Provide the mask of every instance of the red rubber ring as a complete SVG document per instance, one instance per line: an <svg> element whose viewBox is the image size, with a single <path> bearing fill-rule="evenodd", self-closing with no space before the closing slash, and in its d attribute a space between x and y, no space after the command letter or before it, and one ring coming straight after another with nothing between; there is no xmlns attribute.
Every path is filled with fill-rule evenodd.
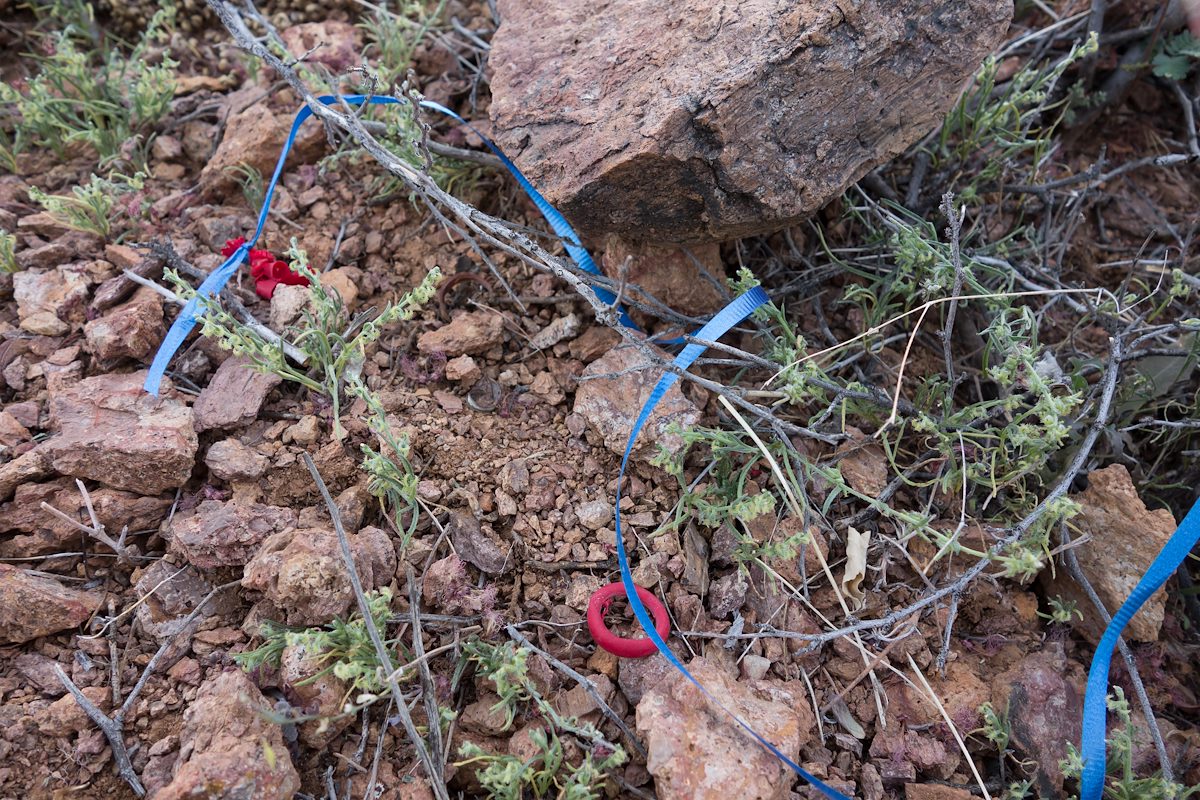
<svg viewBox="0 0 1200 800"><path fill-rule="evenodd" d="M624 584L617 582L606 585L594 593L589 602L587 612L588 628L596 644L601 648L619 657L626 658L643 658L653 654L658 650L650 638L627 639L617 636L606 627L604 617L614 598L627 596ZM663 604L647 589L636 587L638 596L647 608L655 623L655 630L664 641L669 634L670 628L669 617Z"/></svg>

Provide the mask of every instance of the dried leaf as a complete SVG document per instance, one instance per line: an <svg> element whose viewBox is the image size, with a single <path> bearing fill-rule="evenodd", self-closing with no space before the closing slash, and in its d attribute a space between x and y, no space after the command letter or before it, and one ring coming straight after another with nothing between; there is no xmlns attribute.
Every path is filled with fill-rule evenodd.
<svg viewBox="0 0 1200 800"><path fill-rule="evenodd" d="M866 571L866 557L870 536L869 532L862 533L852 527L847 530L846 552L847 556L844 575L841 584L846 595L854 601L853 611L861 610L865 601L865 593L862 586Z"/></svg>

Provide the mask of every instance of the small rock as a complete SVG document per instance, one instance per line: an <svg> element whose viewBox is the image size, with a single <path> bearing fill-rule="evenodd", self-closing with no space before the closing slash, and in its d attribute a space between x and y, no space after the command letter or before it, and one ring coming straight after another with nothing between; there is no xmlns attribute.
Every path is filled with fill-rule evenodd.
<svg viewBox="0 0 1200 800"><path fill-rule="evenodd" d="M466 730L488 736L497 736L508 729L508 718L504 710L503 705L499 703L499 697L492 693L482 693L480 698L466 706L459 718L459 725Z"/></svg>
<svg viewBox="0 0 1200 800"><path fill-rule="evenodd" d="M1037 764L1036 786L1038 797L1058 797L1065 779L1059 764L1067 756L1067 744L1079 742L1081 733L1083 687L1087 683L1082 665L1065 657L1061 643L1052 643L1044 650L1027 656L1013 667L991 680L993 708L1007 710L1010 725L1012 746Z"/></svg>
<svg viewBox="0 0 1200 800"><path fill-rule="evenodd" d="M202 671L199 662L192 658L186 657L181 659L166 672L172 680L190 686L194 686L199 685L202 675Z"/></svg>
<svg viewBox="0 0 1200 800"><path fill-rule="evenodd" d="M296 513L289 508L256 504L207 500L200 503L191 515L177 514L172 521L167 535L174 550L180 553L194 566L203 569L246 564L269 537L296 523Z"/></svg>
<svg viewBox="0 0 1200 800"><path fill-rule="evenodd" d="M227 481L251 480L260 477L266 470L268 463L267 458L233 437L214 443L209 449L204 461L214 477Z"/></svg>
<svg viewBox="0 0 1200 800"><path fill-rule="evenodd" d="M38 720L38 729L43 735L58 737L76 734L88 728L93 724L72 694L66 694L51 704ZM107 687L93 686L81 687L81 692L95 705L106 712L111 706L111 692Z"/></svg>
<svg viewBox="0 0 1200 800"><path fill-rule="evenodd" d="M191 475L198 446L192 410L178 400L150 395L142 389L145 371L128 374L105 374L85 379L74 385L50 393L50 423L59 428L59 434L44 445L54 468L62 474L96 481L115 488L151 495L182 486Z"/></svg>
<svg viewBox="0 0 1200 800"><path fill-rule="evenodd" d="M267 720L272 706L241 669L232 669L209 679L200 686L196 698L185 712L180 739L180 762L176 767L173 780L155 795L156 800L183 800L198 798L229 800L253 797L259 800L290 800L301 785L279 726Z"/></svg>
<svg viewBox="0 0 1200 800"><path fill-rule="evenodd" d="M335 73L340 73L358 65L361 49L359 29L350 23L330 20L293 25L282 30L281 37L289 52L297 58L304 57L306 63L322 63Z"/></svg>
<svg viewBox="0 0 1200 800"><path fill-rule="evenodd" d="M305 530L290 529L272 536L264 542L260 550L245 567L242 588L263 592L266 599L285 612L287 625L320 625L347 614L355 600L337 536L333 531L317 529ZM347 536L362 586L368 591L389 584L396 572L395 550L388 535L380 529L369 527Z"/></svg>
<svg viewBox="0 0 1200 800"><path fill-rule="evenodd" d="M39 403L35 401L25 401L18 403L11 403L6 406L4 413L11 415L15 421L26 428L39 428L40 407Z"/></svg>
<svg viewBox="0 0 1200 800"><path fill-rule="evenodd" d="M614 506L606 500L597 500L581 504L576 509L576 514L581 524L586 528L592 531L596 531L606 527L614 519Z"/></svg>
<svg viewBox="0 0 1200 800"><path fill-rule="evenodd" d="M66 689L58 678L54 668L59 662L37 653L22 653L11 660L12 664L28 684L36 688L41 692L55 697L59 697L66 693Z"/></svg>
<svg viewBox="0 0 1200 800"><path fill-rule="evenodd" d="M21 329L31 333L49 336L60 336L72 331L73 325L83 321L90 282L82 270L66 267L59 267L48 271L22 270L13 275L13 295L16 300Z"/></svg>
<svg viewBox="0 0 1200 800"><path fill-rule="evenodd" d="M336 291L347 309L352 308L358 297L359 293L358 287L351 274L358 274L358 270L351 268L336 268L321 274L321 283L323 287Z"/></svg>
<svg viewBox="0 0 1200 800"><path fill-rule="evenodd" d="M0 643L17 644L60 631L75 628L90 618L103 601L103 593L81 591L67 587L54 580L0 562Z"/></svg>
<svg viewBox="0 0 1200 800"><path fill-rule="evenodd" d="M447 525L452 544L460 557L485 573L495 575L502 574L514 566L510 554L510 548L503 548L482 531L480 523L469 511L456 510L451 512Z"/></svg>
<svg viewBox="0 0 1200 800"><path fill-rule="evenodd" d="M575 685L569 690L558 695L553 702L554 709L563 716L593 722L599 718L599 706L586 688L580 685ZM601 675L588 676L588 680L601 699L606 703L610 703L617 689L608 677Z"/></svg>
<svg viewBox="0 0 1200 800"><path fill-rule="evenodd" d="M728 619L743 606L749 586L745 575L740 569L712 581L707 600L710 615L717 619Z"/></svg>
<svg viewBox="0 0 1200 800"><path fill-rule="evenodd" d="M216 151L203 168L199 179L205 197L213 197L238 188L235 167L244 163L265 175L270 174L289 135L294 117L292 109L273 114L263 103L254 103L244 109L230 114L225 124L223 137ZM308 163L325 150L325 137L323 127L312 120L300 127L295 143L287 158L292 171L300 164Z"/></svg>
<svg viewBox="0 0 1200 800"><path fill-rule="evenodd" d="M565 601L568 606L578 611L586 610L593 594L604 585L604 580L596 576L580 574L573 577L565 595Z"/></svg>
<svg viewBox="0 0 1200 800"><path fill-rule="evenodd" d="M609 351L621 341L620 334L611 328L599 325L591 325L578 337L568 344L571 357L585 363L589 363Z"/></svg>
<svg viewBox="0 0 1200 800"><path fill-rule="evenodd" d="M677 673L645 693L637 705L636 726L649 751L646 767L655 778L655 789L659 799L727 800L732 797L769 800L783 796L794 776L786 766L765 749L755 746L729 716L711 704L692 684ZM809 740L815 723L804 693L785 686L762 681L753 686L735 681L702 658L693 659L687 669L722 704L743 719L752 720L756 730L789 758L798 759L801 747Z"/></svg>
<svg viewBox="0 0 1200 800"><path fill-rule="evenodd" d="M161 295L147 287L140 287L128 302L111 310L103 316L87 323L84 328L87 350L101 360L107 361L125 357L141 360L146 358L155 350L165 334Z"/></svg>
<svg viewBox="0 0 1200 800"><path fill-rule="evenodd" d="M279 376L254 370L246 359L239 357L230 357L220 365L193 405L197 430L224 429L246 424L254 420L271 390L283 380Z"/></svg>
<svg viewBox="0 0 1200 800"><path fill-rule="evenodd" d="M305 415L300 420L285 431L284 441L294 443L303 447L308 447L316 443L320 435L320 424L318 418L314 415Z"/></svg>
<svg viewBox="0 0 1200 800"><path fill-rule="evenodd" d="M665 302L674 310L691 315L703 315L715 312L725 304L726 298L715 278L724 274L719 245L710 243L693 246L688 249L631 243L617 236L607 236L601 262L605 274L614 279L638 285L652 296Z"/></svg>
<svg viewBox="0 0 1200 800"><path fill-rule="evenodd" d="M10 448L31 439L31 435L28 429L23 425L8 411L0 411L0 447Z"/></svg>
<svg viewBox="0 0 1200 800"><path fill-rule="evenodd" d="M326 669L328 665L320 660L319 655L308 652L305 647L297 645L285 647L280 660L280 683L289 693L290 702L307 714L326 718L309 720L298 725L300 738L305 746L318 750L322 749L354 721L354 715L341 716L343 698L347 697L349 686Z"/></svg>
<svg viewBox="0 0 1200 800"><path fill-rule="evenodd" d="M25 483L18 487L12 502L0 507L0 531L10 535L0 539L0 557L22 558L67 550L78 545L79 529L41 510L41 503L45 502L81 521L88 519L85 503L74 481L65 478L48 483ZM170 497L145 497L131 493L100 487L89 492L98 520L115 537L124 527L132 531L156 530L164 517L171 503Z"/></svg>
<svg viewBox="0 0 1200 800"><path fill-rule="evenodd" d="M138 601L136 613L140 626L161 642L176 635L183 629L185 620L211 591L212 586L200 576L195 568L185 565L181 567L160 559L145 570L135 585ZM215 602L208 607L214 614L220 611L219 603ZM194 629L204 617L190 623Z"/></svg>
<svg viewBox="0 0 1200 800"><path fill-rule="evenodd" d="M580 317L574 313L570 313L564 316L556 318L544 328L536 333L530 340L530 347L539 350L548 348L565 339L572 338L578 335L581 327Z"/></svg>
<svg viewBox="0 0 1200 800"><path fill-rule="evenodd" d="M1088 488L1072 497L1082 509L1073 522L1091 539L1074 548L1081 569L1110 612L1121 606L1177 527L1171 511L1163 509L1149 510L1140 498L1124 465L1115 464L1088 474ZM1102 636L1105 626L1084 592L1064 570L1057 570L1054 577L1045 579L1049 597L1057 594L1076 603L1084 620L1073 619L1072 624L1094 643ZM1123 634L1127 640L1157 642L1164 617L1166 597L1165 590L1160 588L1130 621Z"/></svg>
<svg viewBox="0 0 1200 800"><path fill-rule="evenodd" d="M861 431L849 426L846 431L852 438L838 447L840 458L837 463L840 471L848 484L857 491L871 497L878 496L888 484L888 462L883 449L877 444L867 441Z"/></svg>
<svg viewBox="0 0 1200 800"><path fill-rule="evenodd" d="M503 342L504 338L504 323L502 315L486 310L458 313L451 322L435 330L421 334L418 339L417 348L422 354L442 353L449 359L465 354L475 355Z"/></svg>
<svg viewBox="0 0 1200 800"><path fill-rule="evenodd" d="M677 674L675 669L661 653L656 652L647 658L635 659L622 659L619 663L618 684L625 696L632 705L639 703L647 691L660 685L672 675Z"/></svg>
<svg viewBox="0 0 1200 800"><path fill-rule="evenodd" d="M766 677L772 663L770 659L750 654L744 657L740 665L740 674L742 679L753 681L761 680Z"/></svg>
<svg viewBox="0 0 1200 800"><path fill-rule="evenodd" d="M281 284L276 287L271 299L270 314L269 319L271 328L277 332L281 332L294 323L300 316L309 303L311 296L309 286Z"/></svg>
<svg viewBox="0 0 1200 800"><path fill-rule="evenodd" d="M18 485L28 482L40 480L47 477L53 473L49 449L43 444L6 463L0 465L0 501L9 499Z"/></svg>
<svg viewBox="0 0 1200 800"><path fill-rule="evenodd" d="M463 355L456 358L450 359L445 366L445 376L448 380L470 385L479 379L481 375L481 371L472 357L467 355Z"/></svg>
<svg viewBox="0 0 1200 800"><path fill-rule="evenodd" d="M72 229L48 211L42 211L19 218L17 230L21 233L32 233L50 239L54 239L70 233Z"/></svg>
<svg viewBox="0 0 1200 800"><path fill-rule="evenodd" d="M575 396L574 413L581 415L593 430L600 434L606 447L619 455L624 453L628 438L639 413L662 375L662 369L654 366L638 347L618 346L592 363L584 370L583 377L591 378L580 383ZM675 454L683 448L683 439L666 431L674 423L686 428L698 423L702 414L682 393L677 382L668 391L648 419L634 446L633 457L646 461L658 451L656 445L661 445ZM591 377L609 375L614 377Z"/></svg>

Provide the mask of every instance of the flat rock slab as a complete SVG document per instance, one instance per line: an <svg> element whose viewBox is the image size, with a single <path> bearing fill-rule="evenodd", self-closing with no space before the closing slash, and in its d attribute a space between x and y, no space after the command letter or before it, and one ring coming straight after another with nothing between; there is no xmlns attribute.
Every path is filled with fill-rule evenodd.
<svg viewBox="0 0 1200 800"><path fill-rule="evenodd" d="M277 375L254 370L248 359L241 357L231 357L222 362L194 403L197 430L225 429L247 424L256 418L267 396L283 380Z"/></svg>
<svg viewBox="0 0 1200 800"><path fill-rule="evenodd" d="M64 475L97 481L108 486L149 496L182 486L191 475L198 446L192 410L166 393L161 397L154 397L142 389L145 373L98 375L50 393L50 422L61 432L43 446L54 469Z"/></svg>
<svg viewBox="0 0 1200 800"><path fill-rule="evenodd" d="M0 564L0 644L17 644L60 631L77 627L90 618L103 600L103 593L83 591L65 586L55 580L4 564Z"/></svg>
<svg viewBox="0 0 1200 800"><path fill-rule="evenodd" d="M502 23L491 42L493 137L551 202L587 234L616 233L633 240L684 242L723 240L783 228L812 214L877 165L896 156L935 126L984 56L1002 40L1013 12L1012 0L867 0L858 4L839 0L739 0L648 3L638 0L498 0Z"/></svg>

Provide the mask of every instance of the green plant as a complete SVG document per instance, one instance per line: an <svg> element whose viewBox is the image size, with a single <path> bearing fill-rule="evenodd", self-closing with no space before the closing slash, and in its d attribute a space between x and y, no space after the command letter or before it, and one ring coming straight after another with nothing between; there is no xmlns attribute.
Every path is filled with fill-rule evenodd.
<svg viewBox="0 0 1200 800"><path fill-rule="evenodd" d="M54 218L70 228L91 233L107 238L112 231L114 221L122 217L131 218L141 214L143 205L139 194L144 188L145 174L140 172L129 177L115 172L103 179L94 173L85 185L73 187L70 195L51 195L36 187L29 188L29 197L47 210Z"/></svg>
<svg viewBox="0 0 1200 800"><path fill-rule="evenodd" d="M999 86L1000 60L994 56L987 58L977 74L973 87L962 95L945 120L931 153L939 168L954 170L955 177L965 182L956 189L966 202L975 202L979 186L1002 179L1008 171L1019 165L1030 165L1025 180L1033 178L1044 163L1055 130L1076 106L1086 101L1077 90L1058 96L1054 91L1069 66L1098 50L1098 38L1093 34L1086 40L1074 45L1067 54L1055 62L1043 65L1029 64Z"/></svg>
<svg viewBox="0 0 1200 800"><path fill-rule="evenodd" d="M410 445L406 434L396 435L387 419L386 413L379 400L359 379L353 378L347 382L347 393L364 401L370 414L368 424L379 440L381 449L377 451L365 443L361 447L364 457L361 467L370 477L368 491L378 499L385 512L390 507L396 528L403 531L401 546L406 547L416 529L418 518L417 478L410 460ZM408 524L404 523L404 516L408 515Z"/></svg>
<svg viewBox="0 0 1200 800"><path fill-rule="evenodd" d="M1076 601L1065 600L1060 596L1056 596L1047 600L1050 607L1050 613L1038 612L1038 616L1057 624L1069 624L1073 618L1083 619L1083 613L1078 610Z"/></svg>
<svg viewBox="0 0 1200 800"><path fill-rule="evenodd" d="M1184 80L1200 58L1200 41L1187 30L1163 40L1151 62L1153 73L1157 76L1172 80Z"/></svg>
<svg viewBox="0 0 1200 800"><path fill-rule="evenodd" d="M0 227L0 272L7 273L13 273L17 272L19 268L16 261L15 252L16 236L12 234Z"/></svg>
<svg viewBox="0 0 1200 800"><path fill-rule="evenodd" d="M1187 787L1168 780L1158 773L1145 778L1137 778L1133 768L1133 755L1139 729L1131 723L1130 707L1119 685L1107 701L1108 709L1117 719L1118 723L1107 740L1109 755L1107 762L1107 778L1104 794L1105 800L1182 800L1200 794L1200 786ZM1059 764L1066 778L1078 780L1082 772L1082 759L1072 743L1068 743L1068 756Z"/></svg>
<svg viewBox="0 0 1200 800"><path fill-rule="evenodd" d="M8 152L4 160L33 147L48 147L62 156L68 146L78 142L92 146L104 164L122 153L131 141L158 122L166 114L175 89L174 71L177 64L160 47L174 23L174 5L168 5L156 12L139 41L127 55L118 47L102 46L95 36L95 22L89 4L71 4L67 27L55 33L45 34L44 54L33 54L39 72L27 80L22 91L7 83L0 83L0 102L11 103L16 111L13 138L2 145Z"/></svg>
<svg viewBox="0 0 1200 800"><path fill-rule="evenodd" d="M433 298L441 273L435 266L419 285L377 314L372 308L353 316L348 315L339 294L322 286L319 275L309 267L306 253L293 240L287 254L293 271L306 277L310 283L310 302L295 333L293 344L307 356L307 371L292 365L285 354L282 342L272 343L225 311L216 298L205 299L202 320L202 333L212 338L222 347L247 358L256 370L281 376L285 380L299 384L329 399L332 406L332 421L335 439L345 438L340 418L342 392L348 380L359 376L367 348L378 339L386 325L411 318L415 311ZM168 276L182 297L190 298L195 292L175 274Z"/></svg>
<svg viewBox="0 0 1200 800"><path fill-rule="evenodd" d="M625 762L626 756L622 748L606 741L596 726L560 715L540 693L528 675L527 661L528 651L508 641L497 646L475 638L464 645L465 658L459 665L456 680L470 663L495 685L499 700L495 707L505 712L505 729L511 727L518 712L527 705L547 726L532 731L530 737L538 751L525 762L513 755L488 753L472 743L464 744L460 750L463 759L458 766L478 764L477 777L490 798L497 800L554 797L560 800L595 800L601 796L601 786L608 773ZM563 733L571 734L588 748L577 765L567 759L563 742L559 735Z"/></svg>
<svg viewBox="0 0 1200 800"><path fill-rule="evenodd" d="M261 209L265 196L265 184L263 174L256 168L247 164L238 164L227 168L227 171L237 179L247 205L257 214Z"/></svg>
<svg viewBox="0 0 1200 800"><path fill-rule="evenodd" d="M264 642L256 649L234 655L235 662L247 671L264 666L278 668L284 650L288 647L302 647L317 664L324 665L318 672L301 681L299 685L309 684L329 672L348 685L347 699L353 697L357 705L369 703L387 692L387 675L369 635L363 617L356 612L346 620L335 619L326 626L306 628L289 627L268 621L259 629ZM378 630L385 631L389 617L392 594L388 588L366 593L368 608ZM384 641L390 650L399 650L403 646L398 639ZM408 661L407 653L401 652L404 661ZM402 672L399 678L404 681L406 675Z"/></svg>
<svg viewBox="0 0 1200 800"><path fill-rule="evenodd" d="M382 86L388 91L403 79L412 62L413 54L423 39L436 28L445 8L446 0L440 0L431 10L423 0L401 0L397 4L385 3L373 6L369 14L364 15L358 25L364 32L367 43L366 54L372 57Z"/></svg>

